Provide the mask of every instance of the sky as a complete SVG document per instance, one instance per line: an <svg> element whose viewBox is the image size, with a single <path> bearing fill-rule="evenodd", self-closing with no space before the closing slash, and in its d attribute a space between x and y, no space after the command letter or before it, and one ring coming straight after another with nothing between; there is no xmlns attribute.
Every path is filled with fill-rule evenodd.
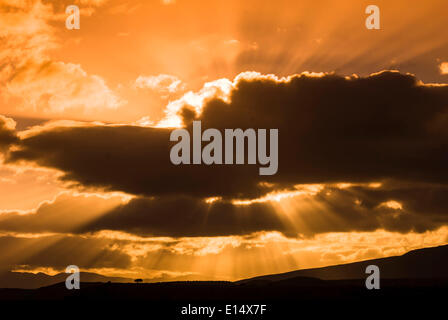
<svg viewBox="0 0 448 320"><path fill-rule="evenodd" d="M147 1L85 0L55 1L31 0L0 0L0 253L0 272L15 271L62 273L69 264L98 274L164 281L189 279L234 280L260 275L403 254L411 249L448 244L448 149L448 74L447 1L431 0L411 4L405 0L284 1L151 0ZM192 120L200 120L204 128L277 128L279 132L279 167L276 175L260 176L256 165L175 166L169 161L170 133L174 128L192 129ZM380 30L366 29L366 6L373 4L380 8ZM80 29L66 29L66 7L74 4L80 8Z"/></svg>

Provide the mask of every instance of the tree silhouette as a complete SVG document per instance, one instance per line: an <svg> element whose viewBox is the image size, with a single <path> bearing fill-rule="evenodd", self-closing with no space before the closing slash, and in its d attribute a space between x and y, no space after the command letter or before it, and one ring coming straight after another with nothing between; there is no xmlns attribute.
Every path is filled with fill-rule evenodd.
<svg viewBox="0 0 448 320"><path fill-rule="evenodd" d="M141 283L144 281L141 279L135 279L134 282L137 283Z"/></svg>

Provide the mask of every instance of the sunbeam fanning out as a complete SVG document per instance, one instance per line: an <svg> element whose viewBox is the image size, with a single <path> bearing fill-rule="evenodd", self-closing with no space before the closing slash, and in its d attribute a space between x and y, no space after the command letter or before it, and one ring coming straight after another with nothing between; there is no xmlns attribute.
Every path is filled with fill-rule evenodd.
<svg viewBox="0 0 448 320"><path fill-rule="evenodd" d="M238 298L231 289L250 282L258 295L291 292L305 303L315 295L301 292L295 286L329 280L359 280L365 290L366 262L379 268L384 279L432 279L444 288L439 276L447 258L435 258L431 247L448 245L448 18L448 1L362 0L331 1L295 0L169 0L120 0L26 1L0 0L0 287L14 288L38 288L59 283L65 291L66 267L79 267L83 282L112 282L100 288L108 298L120 292L113 282L125 282L149 295L152 287L141 282L175 282L172 288L182 288L176 281L244 281L236 283L219 283L219 292ZM247 278L328 266L329 276L303 270L295 280L273 283L286 275L251 282ZM342 301L342 288L333 299L331 285L315 294L328 294L327 300ZM76 290L68 290L57 298L73 297ZM399 267L389 262L402 255Z"/></svg>

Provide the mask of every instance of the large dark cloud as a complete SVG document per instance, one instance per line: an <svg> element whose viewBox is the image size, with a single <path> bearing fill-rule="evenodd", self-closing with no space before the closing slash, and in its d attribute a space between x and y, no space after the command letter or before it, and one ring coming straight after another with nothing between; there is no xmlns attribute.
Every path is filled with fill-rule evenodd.
<svg viewBox="0 0 448 320"><path fill-rule="evenodd" d="M372 231L379 229L404 233L413 231L420 232L436 229L448 223L448 188L444 186L426 185L403 185L395 183L390 183L378 188L373 188L365 186L354 186L347 188L327 187L312 199L318 204L310 210L297 209L297 215L309 223L304 233L312 234L325 232Z"/></svg>
<svg viewBox="0 0 448 320"><path fill-rule="evenodd" d="M215 196L248 198L257 196L272 189L260 186L258 182L267 181L285 187L300 183L321 183L337 181L368 181L393 178L398 180L446 183L448 178L447 162L448 158L448 87L422 85L411 75L405 75L395 72L384 72L365 78L332 76L314 77L305 75L293 77L289 82L280 82L268 79L241 80L233 91L230 104L218 99L211 100L200 115L189 115L187 122L195 117L202 122L204 128L279 128L279 171L274 176L258 176L258 165L209 166L203 165L172 165L169 158L170 143L169 136L170 130L127 126L108 127L102 126L53 128L22 139L17 144L21 149L11 152L8 162L27 160L43 166L56 168L65 172L65 179L72 180L84 185L148 196L174 194L181 194L199 197Z"/></svg>
<svg viewBox="0 0 448 320"><path fill-rule="evenodd" d="M230 106L218 100L211 102L200 117L209 127L242 127L279 128L280 136L280 165L278 174L267 180L283 183L317 183L333 181L364 181L388 178L447 182L446 162L448 158L446 116L448 105L448 87L419 86L413 76L390 72L386 72L366 78L348 79L330 75L322 78L296 77L289 83L277 83L268 80L242 81L233 93Z"/></svg>
<svg viewBox="0 0 448 320"><path fill-rule="evenodd" d="M241 194L248 196L257 196L261 187L257 186L258 180L258 168L254 166L223 166L219 167L197 166L176 166L171 163L169 156L171 144L169 140L171 130L125 126L116 127L95 126L91 127L67 127L51 129L21 140L19 145L21 149L11 153L8 162L16 162L22 160L33 161L42 166L60 169L65 173L64 179L77 182L83 186L96 187L143 195L186 194L200 197L225 195L237 196Z"/></svg>
<svg viewBox="0 0 448 320"><path fill-rule="evenodd" d="M256 203L242 206L220 201L215 202L210 204L196 198L178 197L166 197L159 199L137 198L124 205L117 207L77 231L96 231L104 229L121 230L141 235L170 236L176 237L195 236L215 236L242 235L262 231L279 231L295 236L294 229L281 218L270 204Z"/></svg>
<svg viewBox="0 0 448 320"><path fill-rule="evenodd" d="M197 198L184 196L167 196L155 198L139 197L122 204L112 203L107 199L71 197L67 195L61 196L51 203L42 205L34 214L3 213L0 217L0 231L7 232L38 233L49 232L79 234L107 230L121 231L142 236L158 236L183 237L245 235L262 231L277 231L289 236L305 235L310 236L320 233L331 232L370 231L381 229L405 233L411 231L422 232L436 229L448 223L448 186L418 184L410 185L394 182L387 182L383 186L374 188L367 185L355 185L343 188L333 185L327 185L314 194L303 194L287 200L287 214L273 202L258 202L242 205L220 200L209 203Z"/></svg>
<svg viewBox="0 0 448 320"><path fill-rule="evenodd" d="M159 199L137 198L127 204L117 207L76 231L80 232L95 231L105 229L124 231L144 236L211 236L242 235L260 231L278 231L288 236L304 235L309 236L319 233L329 232L372 231L380 229L405 233L411 231L422 232L436 229L448 223L448 188L438 186L406 186L392 185L381 188L372 188L365 186L354 186L342 189L335 186L327 186L315 195L300 196L293 200L286 216L269 202L239 205L218 201L211 204L189 198L167 198ZM401 204L401 208L386 206L391 201Z"/></svg>
<svg viewBox="0 0 448 320"><path fill-rule="evenodd" d="M53 202L43 204L33 212L26 214L11 212L0 214L0 231L26 233L41 233L45 232L62 233L82 233L109 230L123 231L144 236L170 236L174 237L191 236L211 236L242 235L260 231L279 231L292 234L294 230L283 221L270 204L256 203L249 205L234 205L226 201L216 201L210 204L198 198L169 196L158 198L136 198L125 204L118 205L116 201L94 197L85 198L66 195L61 195Z"/></svg>

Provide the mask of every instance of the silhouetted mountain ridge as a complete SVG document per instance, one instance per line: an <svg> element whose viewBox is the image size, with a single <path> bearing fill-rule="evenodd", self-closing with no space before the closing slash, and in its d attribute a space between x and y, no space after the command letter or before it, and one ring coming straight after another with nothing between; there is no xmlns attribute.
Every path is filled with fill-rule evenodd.
<svg viewBox="0 0 448 320"><path fill-rule="evenodd" d="M323 281L336 280L366 279L365 269L369 265L377 265L380 269L381 279L448 279L448 245L414 250L399 256L382 258L325 267L299 270L278 274L266 275L237 281L232 284L240 286L249 284L253 286L265 286L274 282L279 286L315 286L328 285ZM7 272L0 275L0 288L15 288L32 289L49 286L60 283L64 283L68 275L64 272L53 276L42 273L33 274L29 273ZM81 272L81 279L82 283L104 283L108 282L121 283L132 283L134 279L118 277L109 277L93 273ZM208 285L212 283L219 285L232 283L228 282L193 281L194 275L171 279L170 282L162 282L158 284L168 288L175 286L187 286ZM146 282L154 283L156 279L142 279Z"/></svg>
<svg viewBox="0 0 448 320"><path fill-rule="evenodd" d="M400 256L396 256L369 260L325 267L299 270L278 274L260 276L236 282L240 284L255 281L279 281L301 277L308 277L326 280L366 279L365 269L369 265L377 265L380 269L380 273L381 279L443 279L448 278L448 245L412 250Z"/></svg>
<svg viewBox="0 0 448 320"><path fill-rule="evenodd" d="M42 287L64 282L69 275L66 273L61 273L54 275L49 275L41 272L37 273L21 272L6 272L0 274L0 288L19 288L30 289ZM86 272L81 272L80 276L83 282L132 282L133 279L118 277L109 277L94 273Z"/></svg>

